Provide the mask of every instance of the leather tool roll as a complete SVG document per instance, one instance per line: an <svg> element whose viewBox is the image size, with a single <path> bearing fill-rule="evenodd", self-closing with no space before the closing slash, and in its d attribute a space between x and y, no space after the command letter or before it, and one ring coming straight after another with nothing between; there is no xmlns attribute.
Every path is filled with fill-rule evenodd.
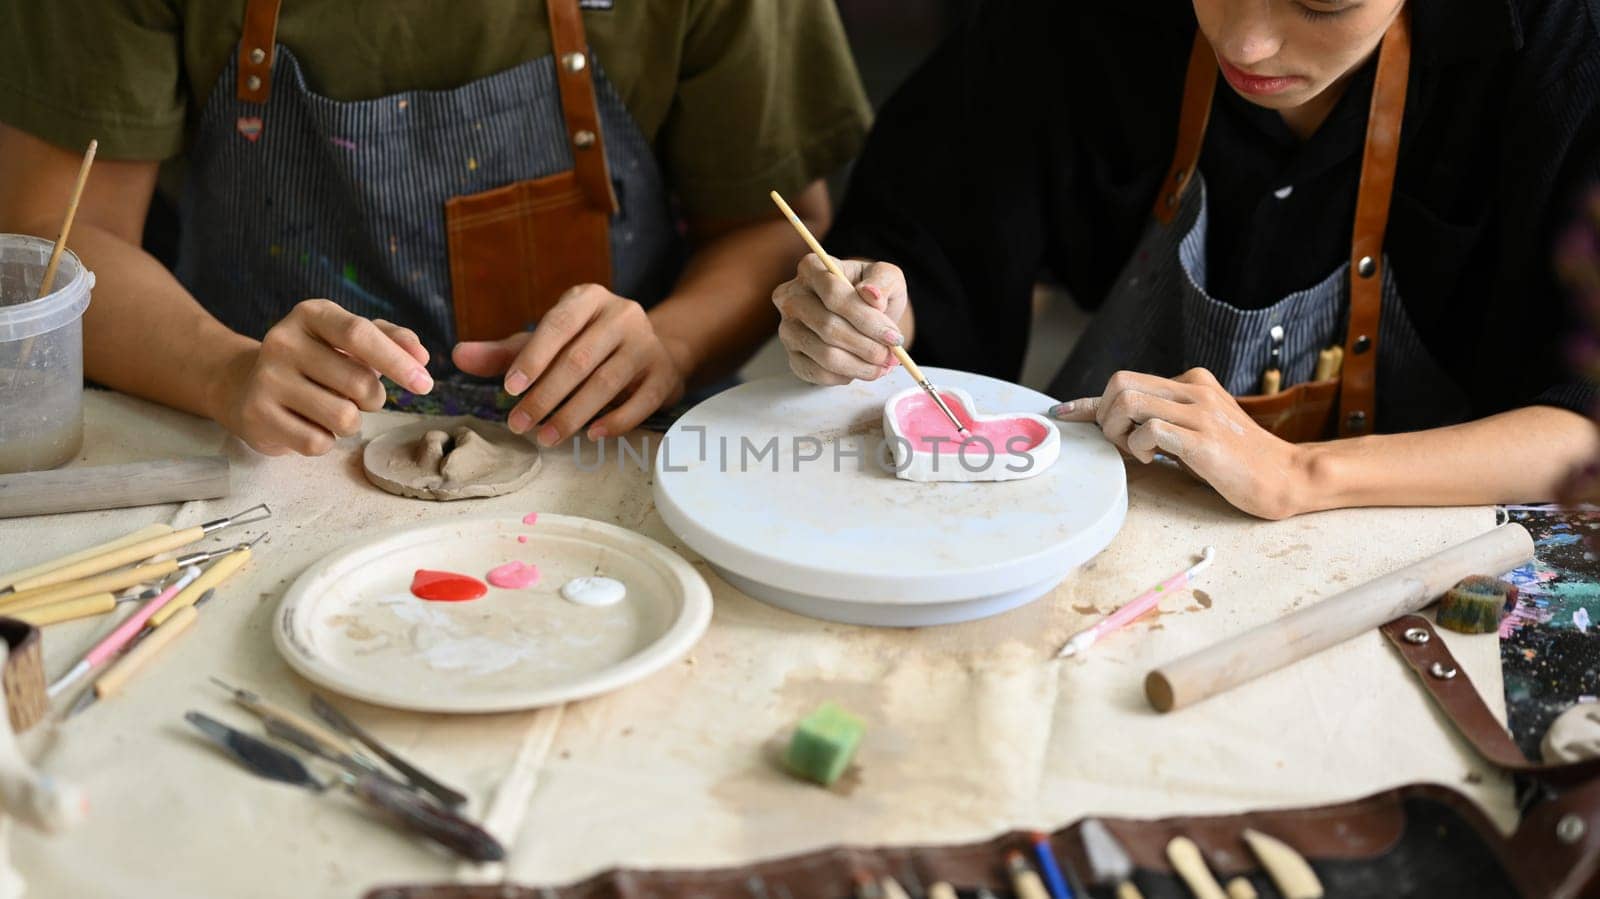
<svg viewBox="0 0 1600 899"><path fill-rule="evenodd" d="M587 43L577 0L550 0L547 4L564 120L574 161L574 169L448 200L445 208L453 304L458 340L499 340L539 322L567 289L583 283L611 284L609 222L617 206L607 167Z"/></svg>

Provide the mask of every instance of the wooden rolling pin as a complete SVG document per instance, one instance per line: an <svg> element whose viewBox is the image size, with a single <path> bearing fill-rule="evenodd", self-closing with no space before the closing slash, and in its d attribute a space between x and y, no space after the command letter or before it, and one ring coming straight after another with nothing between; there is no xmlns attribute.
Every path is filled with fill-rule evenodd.
<svg viewBox="0 0 1600 899"><path fill-rule="evenodd" d="M1210 697L1323 650L1429 605L1463 577L1476 574L1501 574L1529 561L1533 555L1533 542L1526 529L1511 522L1410 565L1153 670L1144 681L1148 700L1157 711L1167 712Z"/></svg>
<svg viewBox="0 0 1600 899"><path fill-rule="evenodd" d="M205 456L104 466L67 468L50 471L30 472L0 476L0 518L121 508L223 497L229 492L229 464L224 456Z"/></svg>

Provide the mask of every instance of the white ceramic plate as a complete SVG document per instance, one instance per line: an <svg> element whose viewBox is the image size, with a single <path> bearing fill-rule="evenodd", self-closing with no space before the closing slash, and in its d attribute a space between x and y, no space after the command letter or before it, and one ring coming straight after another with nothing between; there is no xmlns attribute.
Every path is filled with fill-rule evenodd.
<svg viewBox="0 0 1600 899"><path fill-rule="evenodd" d="M541 514L532 526L513 518L464 518L397 529L337 551L311 567L295 581L278 607L274 630L276 644L290 665L310 680L333 691L379 705L410 710L453 713L497 712L546 706L605 693L645 677L684 656L709 626L712 604L706 581L683 559L652 540L613 525L582 518ZM535 586L517 591L490 587L487 596L466 602L429 602L410 593L412 574L420 568L450 571L484 580L489 570L514 560L537 565L543 575ZM624 582L628 594L619 604L600 608L584 607L561 598L560 587L571 578L598 574Z"/></svg>
<svg viewBox="0 0 1600 899"><path fill-rule="evenodd" d="M749 595L801 614L865 625L922 626L970 620L1002 612L1043 596L1112 541L1125 518L1127 499L1125 468L1117 450L1092 425L1053 423L1060 433L1059 457L1048 470L1026 480L991 483L917 482L902 480L870 457L873 449L892 450L883 441L883 403L908 385L908 376L898 372L876 382L820 389L786 376L753 381L714 396L688 412L667 432L656 455L655 500L665 523L733 585ZM1000 380L956 371L924 369L937 386L965 389L983 415L1045 411L1054 401L1046 395Z"/></svg>

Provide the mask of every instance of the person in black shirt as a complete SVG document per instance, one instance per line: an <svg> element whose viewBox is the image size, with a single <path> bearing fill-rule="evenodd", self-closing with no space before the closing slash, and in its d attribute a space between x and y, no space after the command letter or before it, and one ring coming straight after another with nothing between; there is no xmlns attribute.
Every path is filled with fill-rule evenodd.
<svg viewBox="0 0 1600 899"><path fill-rule="evenodd" d="M884 107L828 242L854 284L832 277L814 256L774 296L793 370L818 385L881 377L894 364L886 346L914 339L918 362L1016 379L1027 342L1032 289L1042 270L1097 314L1051 386L1060 419L1096 422L1120 448L1142 461L1173 456L1242 510L1268 519L1343 506L1472 504L1549 499L1572 466L1600 454L1600 431L1587 418L1595 386L1567 374L1561 346L1573 326L1550 256L1587 185L1600 181L1600 0L1150 0L1130 4L987 0Z"/></svg>

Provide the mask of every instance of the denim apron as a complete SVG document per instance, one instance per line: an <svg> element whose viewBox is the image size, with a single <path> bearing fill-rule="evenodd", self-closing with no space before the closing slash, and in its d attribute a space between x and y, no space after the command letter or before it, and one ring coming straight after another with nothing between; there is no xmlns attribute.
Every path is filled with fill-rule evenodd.
<svg viewBox="0 0 1600 899"><path fill-rule="evenodd" d="M1207 215L1205 181L1196 170L1217 73L1214 52L1198 31L1189 69L1175 161L1144 234L1094 319L1051 384L1051 394L1062 399L1099 395L1116 370L1131 370L1171 377L1193 367L1206 367L1260 425L1286 439L1300 441L1433 427L1466 419L1469 409L1466 396L1419 339L1401 301L1382 247L1408 73L1408 16L1403 10L1383 40L1368 126L1351 259L1318 283L1260 309L1241 309L1207 293ZM1313 379L1320 351L1329 346L1344 347L1344 370L1331 378ZM1285 389L1272 395L1256 395L1264 372L1275 363ZM1273 341L1274 328L1281 328L1281 341Z"/></svg>
<svg viewBox="0 0 1600 899"><path fill-rule="evenodd" d="M501 417L510 404L493 381L469 377L452 368L448 353L459 337L462 274L472 274L452 254L452 243L487 247L495 254L523 254L559 274L571 260L593 260L569 282L545 284L544 309L565 287L592 280L648 307L667 295L685 256L668 191L648 140L587 50L577 0L549 0L554 53L448 91L414 91L368 100L341 103L313 92L293 51L275 41L279 0L247 0L243 37L202 112L186 171L177 277L209 311L234 330L257 339L305 298L326 298L363 317L383 318L415 330L428 350L437 386L429 397L415 397L389 384L391 404L421 411ZM499 208L468 210L478 223L497 218L501 234L541 236L516 246L463 238L455 220L447 222L446 207L564 178L571 180L578 206L554 206L536 226L522 210L538 211L542 194L519 192ZM504 326L473 338L503 337L537 323L537 313L496 307L496 294L476 298ZM576 227L586 208L598 209L593 237ZM502 292L507 304L527 288L515 279Z"/></svg>

